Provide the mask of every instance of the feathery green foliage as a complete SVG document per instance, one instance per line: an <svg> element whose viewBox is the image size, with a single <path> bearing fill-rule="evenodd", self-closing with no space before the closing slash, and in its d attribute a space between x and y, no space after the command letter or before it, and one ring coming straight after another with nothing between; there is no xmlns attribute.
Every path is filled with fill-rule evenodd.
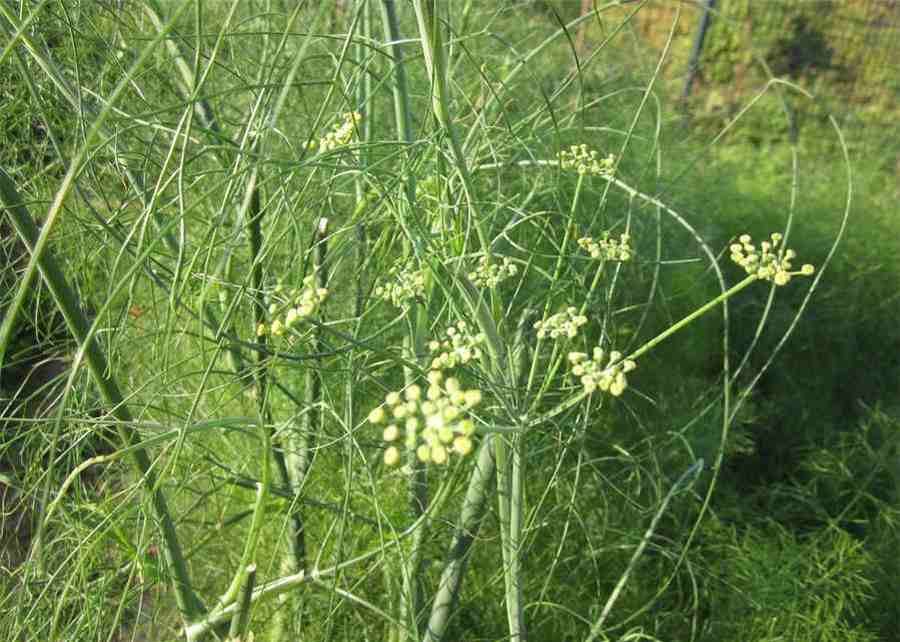
<svg viewBox="0 0 900 642"><path fill-rule="evenodd" d="M876 640L897 633L895 608L872 599L895 588L897 363L883 358L898 335L889 277L900 274L881 195L863 194L862 240L843 240L853 199L850 150L834 120L818 123L816 142L764 136L785 122L783 106L813 104L802 87L775 80L731 122L698 119L692 133L673 120L663 58L650 60L631 30L642 3L609 4L581 17L553 5L412 3L139 2L112 4L49 1L1 9L0 94L9 106L0 163L10 178L3 183L0 492L5 569L0 580L0 625L14 639L333 639ZM37 258L26 221L47 221ZM870 163L861 183L884 190L888 180ZM761 130L765 149L734 132ZM575 36L583 27L594 46L578 51ZM34 377L36 364L52 358L57 367Z"/></svg>

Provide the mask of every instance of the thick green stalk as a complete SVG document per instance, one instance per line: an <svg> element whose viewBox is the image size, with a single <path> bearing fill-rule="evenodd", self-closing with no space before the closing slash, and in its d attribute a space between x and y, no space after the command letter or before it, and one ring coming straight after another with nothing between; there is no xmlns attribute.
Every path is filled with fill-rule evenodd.
<svg viewBox="0 0 900 642"><path fill-rule="evenodd" d="M399 139L406 143L413 141L411 105L408 93L402 47L398 44L400 36L394 0L381 0L383 30L390 42L390 56L393 62L394 81L392 89L395 123ZM402 569L402 593L399 602L398 620L401 625L392 633L396 639L405 640L409 631L419 631L418 615L421 609L422 598L419 577L422 564L421 548L427 531L427 521L423 520L419 530L414 536ZM429 504L427 473L425 466L411 450L408 454L407 464L409 468L408 487L410 513L415 521L426 513ZM405 351L408 359L418 365L424 351L425 335L427 331L426 306L417 305L411 310L412 324L409 335L405 338ZM404 182L406 202L400 205L399 215L401 226L410 233L412 229L407 220L408 214L414 211L416 200L415 176L409 172ZM404 256L418 255L419 241L407 235L404 241ZM415 383L417 373L408 367L403 367L407 386ZM430 279L426 294L427 300L433 287Z"/></svg>
<svg viewBox="0 0 900 642"><path fill-rule="evenodd" d="M432 108L438 122L445 132L450 143L453 161L461 180L466 198L470 218L479 240L481 252L490 260L490 245L475 197L474 186L462 145L451 118L449 88L446 59L442 33L435 9L434 0L413 0L416 13L424 57L431 81Z"/></svg>
<svg viewBox="0 0 900 642"><path fill-rule="evenodd" d="M505 454L505 444L501 443L503 436L495 432L490 432L484 438L480 447L476 464L471 476L449 558L445 566L433 604L427 629L423 638L427 642L436 642L443 638L451 612L458 598L465 570L465 561L478 530L491 489L491 483L497 468L495 454L499 452L502 458ZM507 376L504 372L510 353L503 343L488 306L478 291L463 274L458 274L455 280L456 286L485 335L487 351L483 358L485 368L491 373L494 380L514 388L519 375ZM522 631L519 603L514 594L510 599L511 608L517 612L517 623L510 627L516 631ZM500 503L507 525L512 523L509 508L503 506L503 502L510 502L508 490ZM531 314L527 313L522 316L519 328L520 338ZM509 554L511 538L504 541L504 559ZM517 579L517 565L504 565L504 573L511 569ZM513 585L512 579L506 574L507 587L511 589ZM520 353L513 350L513 359ZM517 491L522 492L519 484Z"/></svg>
<svg viewBox="0 0 900 642"><path fill-rule="evenodd" d="M94 381L110 413L116 420L116 426L123 448L130 448L133 462L151 499L152 506L162 532L162 549L173 574L173 585L179 610L184 620L189 621L204 612L204 607L193 590L187 566L171 515L148 453L139 446L140 437L132 427L133 419L115 380L112 376L106 357L90 332L90 327L79 306L75 295L46 245L39 246L41 238L31 215L22 204L22 200L9 176L0 167L0 199L18 234L33 257L28 267L37 266L72 335L80 343L79 360L82 354ZM6 316L14 316L17 310L9 308Z"/></svg>
<svg viewBox="0 0 900 642"><path fill-rule="evenodd" d="M510 453L509 513L508 536L509 560L505 569L507 592L506 601L510 640L514 642L522 642L527 639L523 598L521 570L521 557L524 528L524 469L523 465L524 449L524 433L517 433L511 436ZM504 440L501 434L498 441Z"/></svg>
<svg viewBox="0 0 900 642"><path fill-rule="evenodd" d="M268 437L268 432L265 427L260 426L262 437L261 459L263 468L261 481L256 484L257 492L251 519L250 529L247 535L238 568L229 587L219 601L220 606L234 604L238 599L241 588L246 582L246 573L251 566L257 550L264 520L269 492L271 472L270 457L271 443Z"/></svg>
<svg viewBox="0 0 900 642"><path fill-rule="evenodd" d="M509 446L504 435L499 435L494 439L495 449L494 455L496 463L498 512L501 538L501 550L502 554L506 609L511 640L519 640L519 622L518 617L514 617L512 609L514 590L513 579L511 571L513 564L512 559L517 555L511 543L510 526L511 498L511 472L509 458Z"/></svg>
<svg viewBox="0 0 900 642"><path fill-rule="evenodd" d="M441 642L446 632L450 615L458 599L470 548L479 530L496 467L494 456L494 441L501 436L491 433L484 438L479 448L475 468L470 479L456 531L447 562L442 573L437 594L434 600L427 628L423 638L423 642Z"/></svg>
<svg viewBox="0 0 900 642"><path fill-rule="evenodd" d="M406 79L403 50L400 41L399 23L397 17L395 4L393 0L382 0L382 20L384 32L391 43L389 47L389 54L393 62L394 83L392 85L392 92L396 127L399 139L405 143L413 143L411 108ZM415 201L415 193L416 183L414 174L408 173L405 184L408 203L412 206Z"/></svg>
<svg viewBox="0 0 900 642"><path fill-rule="evenodd" d="M261 481L257 487L257 496L250 528L235 577L220 602L226 605L236 600L241 587L246 581L245 575L247 567L251 566L257 549L271 483L271 456L275 458L281 487L285 485L283 454L273 448L273 431L268 396L268 386L266 357L262 351L258 351L256 366L253 370L253 378L256 395L259 426L263 444L260 456L262 467ZM241 209L242 218L246 220L251 256L251 288L256 298L253 308L254 318L254 328L265 320L265 310L262 293L264 279L262 259L262 212L257 170L253 170L248 183L245 202Z"/></svg>
<svg viewBox="0 0 900 642"><path fill-rule="evenodd" d="M249 629L251 607L252 603L251 601L256 579L256 565L252 564L245 569L238 599L236 612L232 619L229 631L229 638L236 641L241 640L247 640L246 636Z"/></svg>
<svg viewBox="0 0 900 642"><path fill-rule="evenodd" d="M521 570L521 548L523 533L523 470L522 461L524 444L522 432L511 434L509 445L505 436L499 434L495 440L495 452L497 467L499 513L501 530L501 543L504 563L505 599L510 641L523 642L527 637L524 615ZM528 350L526 334L533 315L532 310L526 309L521 316L512 348L509 352L509 367L511 387L518 391L523 385L528 375Z"/></svg>

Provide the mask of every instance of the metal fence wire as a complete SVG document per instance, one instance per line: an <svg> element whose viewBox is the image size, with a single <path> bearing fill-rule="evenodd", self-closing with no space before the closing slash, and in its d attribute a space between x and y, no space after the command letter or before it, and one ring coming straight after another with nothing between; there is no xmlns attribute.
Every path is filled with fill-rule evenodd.
<svg viewBox="0 0 900 642"><path fill-rule="evenodd" d="M652 0L641 7L634 19L634 27L652 49L662 50L679 10L680 15L665 72L669 80L680 81L695 103L712 100L737 105L756 92L767 77L761 59L775 76L790 78L826 101L829 109L838 114L877 120L894 120L900 109L900 0L701 0L680 2L676 0ZM704 11L709 11L709 24L704 34L702 27ZM696 62L696 75L691 76L692 62Z"/></svg>

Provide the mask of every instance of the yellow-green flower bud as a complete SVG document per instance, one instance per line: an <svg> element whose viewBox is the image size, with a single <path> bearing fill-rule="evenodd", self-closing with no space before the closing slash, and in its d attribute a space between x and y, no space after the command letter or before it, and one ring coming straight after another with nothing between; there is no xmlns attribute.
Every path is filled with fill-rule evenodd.
<svg viewBox="0 0 900 642"><path fill-rule="evenodd" d="M465 456L471 453L473 446L471 439L466 436L457 436L453 442L453 448L460 456Z"/></svg>
<svg viewBox="0 0 900 642"><path fill-rule="evenodd" d="M397 464L400 459L400 455L399 451L396 447L392 446L384 450L384 461L385 465L389 466L393 466Z"/></svg>
<svg viewBox="0 0 900 642"><path fill-rule="evenodd" d="M432 446L430 451L431 459L435 464L442 464L446 463L448 457L446 448L442 445L438 444Z"/></svg>
<svg viewBox="0 0 900 642"><path fill-rule="evenodd" d="M389 415L398 421L391 421L382 431L383 440L389 445L401 439L405 447L414 452L421 461L442 464L447 462L451 453L459 455L467 454L472 450L471 438L475 432L474 422L465 414L481 401L481 392L477 390L464 390L458 380L452 377L444 380L439 371L433 371L428 374L429 383L426 394L427 399L421 401L421 387L415 384L405 388L402 400L399 392L390 392L386 395L384 404L369 412L369 421L373 424L384 423ZM385 462L392 461L399 457L399 453L389 450L395 446L388 446L385 451Z"/></svg>
<svg viewBox="0 0 900 642"><path fill-rule="evenodd" d="M284 335L284 327L282 322L278 319L272 322L271 329L271 334L276 337Z"/></svg>

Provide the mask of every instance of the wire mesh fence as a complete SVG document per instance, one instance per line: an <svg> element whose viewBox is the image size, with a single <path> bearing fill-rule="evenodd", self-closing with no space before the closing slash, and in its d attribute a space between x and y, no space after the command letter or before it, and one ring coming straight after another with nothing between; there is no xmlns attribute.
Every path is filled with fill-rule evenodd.
<svg viewBox="0 0 900 642"><path fill-rule="evenodd" d="M900 107L900 0L717 0L710 12L711 22L699 51L696 76L693 80L692 93L694 102L710 101L736 104L746 100L767 79L766 66L774 76L790 78L826 101L829 109L840 115L864 118L868 121L894 122ZM674 25L674 37L665 71L669 80L687 82L692 52L707 1L658 0L646 3L634 17L635 29L652 49L662 50Z"/></svg>

